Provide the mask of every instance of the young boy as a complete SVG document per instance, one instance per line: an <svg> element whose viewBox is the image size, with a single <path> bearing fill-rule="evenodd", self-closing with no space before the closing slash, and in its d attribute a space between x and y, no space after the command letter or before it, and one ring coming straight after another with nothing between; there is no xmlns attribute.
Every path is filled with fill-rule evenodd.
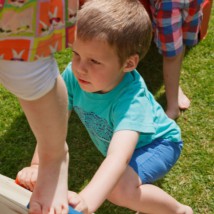
<svg viewBox="0 0 214 214"><path fill-rule="evenodd" d="M99 168L87 186L77 195L70 193L69 203L76 209L85 213L91 213L96 211L106 199L117 205L129 208L129 209L145 213L172 214L192 214L193 212L191 208L178 202L169 195L159 188L151 184L162 177L169 171L179 158L183 143L182 143L179 128L173 120L169 119L147 88L144 81L136 69L138 63L145 55L150 45L152 34L152 29L150 20L143 6L136 0L93 0L86 2L78 14L76 37L72 47L73 53L73 59L62 75L67 87L70 112L73 108L85 126L94 144L105 157ZM24 177L31 169L36 178L38 157L33 166L23 169L18 175L18 180L28 188L32 182L31 176Z"/></svg>
<svg viewBox="0 0 214 214"><path fill-rule="evenodd" d="M190 105L190 101L184 93L179 85L179 80L185 48L187 46L192 46L198 43L198 34L200 27L202 15L201 4L204 1L200 0L183 0L179 1L175 0L150 0L152 18L153 22L154 32L154 40L160 52L163 56L163 74L166 94L167 104L166 113L170 118L175 119L180 116L180 110L188 109Z"/></svg>

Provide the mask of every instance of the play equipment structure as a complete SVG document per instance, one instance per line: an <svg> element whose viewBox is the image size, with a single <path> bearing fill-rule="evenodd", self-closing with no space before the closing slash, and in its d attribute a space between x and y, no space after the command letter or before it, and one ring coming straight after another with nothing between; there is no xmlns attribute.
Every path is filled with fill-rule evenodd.
<svg viewBox="0 0 214 214"><path fill-rule="evenodd" d="M4 176L0 174L0 213L3 214L28 214L28 209L30 198L32 193L26 189L17 184L14 180L8 177ZM67 214L79 214L81 213L69 206L69 213Z"/></svg>

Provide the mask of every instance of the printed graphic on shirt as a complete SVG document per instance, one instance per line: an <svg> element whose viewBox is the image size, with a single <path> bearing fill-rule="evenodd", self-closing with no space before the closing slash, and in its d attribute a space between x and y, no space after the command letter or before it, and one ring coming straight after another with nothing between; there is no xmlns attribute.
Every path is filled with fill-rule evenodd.
<svg viewBox="0 0 214 214"><path fill-rule="evenodd" d="M94 143L100 152L104 155L106 154L113 134L113 130L112 129L106 120L100 117L93 112L86 112L81 109L78 107L74 107L75 112L77 113L80 119L86 128Z"/></svg>

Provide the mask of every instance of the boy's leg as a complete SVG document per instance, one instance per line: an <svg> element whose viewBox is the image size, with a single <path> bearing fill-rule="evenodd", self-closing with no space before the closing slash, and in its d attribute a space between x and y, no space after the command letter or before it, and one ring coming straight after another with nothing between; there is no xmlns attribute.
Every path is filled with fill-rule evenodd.
<svg viewBox="0 0 214 214"><path fill-rule="evenodd" d="M25 113L32 130L36 138L38 147L40 165L37 183L31 198L30 209L30 213L50 213L47 211L51 208L50 214L51 213L67 214L68 210L67 195L67 176L69 158L68 155L68 150L66 142L67 124L67 97L66 88L60 75L59 75L52 90L42 97L33 101L28 101L21 99L19 99L21 105Z"/></svg>
<svg viewBox="0 0 214 214"><path fill-rule="evenodd" d="M117 204L131 209L137 211L144 213L157 214L176 214L183 213L192 214L191 208L182 204L181 204L172 197L158 187L147 183L151 183L159 179L165 175L174 165L178 159L180 155L183 144L182 142L175 143L165 140L157 140L141 148L135 150L132 157L128 167L123 175L112 192L109 196L109 200Z"/></svg>
<svg viewBox="0 0 214 214"><path fill-rule="evenodd" d="M128 166L127 169L115 188L108 197L108 200L117 205L128 208L132 210L138 211L144 213L157 214L194 214L191 208L178 202L172 197L168 194L159 188L153 185L147 184L142 184L140 179L136 173L132 168Z"/></svg>
<svg viewBox="0 0 214 214"><path fill-rule="evenodd" d="M175 119L179 116L180 112L180 110L188 109L190 105L190 101L183 92L180 86L179 85L180 72L182 64L183 56L185 51L185 47L182 52L175 56L171 57L169 57L163 56L163 74L165 87L166 93L167 104L166 113L170 118Z"/></svg>

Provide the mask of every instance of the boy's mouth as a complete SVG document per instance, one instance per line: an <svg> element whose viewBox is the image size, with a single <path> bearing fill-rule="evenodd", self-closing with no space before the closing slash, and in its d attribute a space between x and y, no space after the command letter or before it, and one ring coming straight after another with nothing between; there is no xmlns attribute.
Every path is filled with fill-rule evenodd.
<svg viewBox="0 0 214 214"><path fill-rule="evenodd" d="M78 78L79 83L84 84L88 84L91 83L82 79Z"/></svg>

